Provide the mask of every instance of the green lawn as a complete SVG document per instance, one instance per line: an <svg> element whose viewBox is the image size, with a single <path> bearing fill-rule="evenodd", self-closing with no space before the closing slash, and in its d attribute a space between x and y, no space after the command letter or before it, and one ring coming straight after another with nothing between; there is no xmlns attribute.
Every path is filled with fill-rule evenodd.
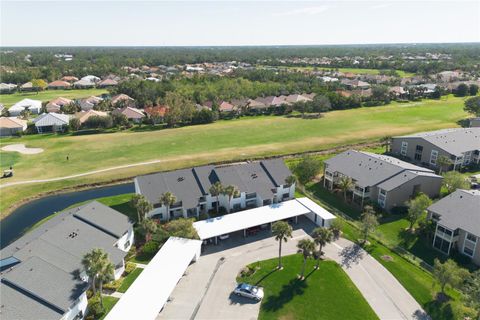
<svg viewBox="0 0 480 320"><path fill-rule="evenodd" d="M466 117L461 98L450 96L441 100L430 100L405 104L392 103L388 106L329 112L323 118L310 120L295 118L269 116L247 117L236 120L224 120L212 124L146 132L126 132L81 136L59 135L35 135L18 138L8 138L0 140L0 146L13 143L24 143L28 146L44 148L44 152L36 155L20 155L3 157L7 152L0 151L0 162L2 166L13 165L15 170L15 177L7 179L2 179L1 183L32 179L51 178L105 168L157 159L162 159L162 162L145 166L128 168L64 181L9 187L8 192L2 192L0 208L2 215L8 214L8 209L13 203L40 193L79 185L110 181L156 171L223 161L231 161L318 150L336 146L375 140L387 134L394 135L457 126L457 121ZM65 160L68 154L70 161Z"/></svg>
<svg viewBox="0 0 480 320"><path fill-rule="evenodd" d="M141 273L144 270L141 268L136 268L123 279L122 283L118 289L117 291L120 292L125 293L127 290Z"/></svg>
<svg viewBox="0 0 480 320"><path fill-rule="evenodd" d="M114 306L119 300L118 298L108 296L104 296L106 297L103 297L104 311L100 316L95 319L101 320L105 318L108 313Z"/></svg>
<svg viewBox="0 0 480 320"><path fill-rule="evenodd" d="M70 99L74 99L88 97L93 95L97 96L108 92L104 89L97 89L83 89L61 90L47 90L36 93L34 92L19 92L11 94L0 94L0 103L1 103L8 107L26 98L37 100L41 100L43 102L49 101L58 97L62 97Z"/></svg>
<svg viewBox="0 0 480 320"><path fill-rule="evenodd" d="M272 259L259 262L252 264L260 268L252 276L237 279L237 281L250 283L264 287L265 296L261 304L259 320L274 319L287 319L306 320L321 319L330 320L341 319L358 320L379 319L359 291L338 264L332 261L322 261L317 271L312 270L315 263L312 259L307 262L306 278L303 282L296 278L300 271L303 260L302 256L297 254L283 257L284 269L280 271L276 270L278 259Z"/></svg>

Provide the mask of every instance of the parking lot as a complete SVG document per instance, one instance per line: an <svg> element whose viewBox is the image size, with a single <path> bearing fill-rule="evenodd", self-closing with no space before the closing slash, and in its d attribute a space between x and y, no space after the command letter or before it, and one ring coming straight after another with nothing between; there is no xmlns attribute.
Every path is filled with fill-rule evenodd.
<svg viewBox="0 0 480 320"><path fill-rule="evenodd" d="M221 319L225 320L234 319L257 319L261 303L231 294L236 284L235 277L245 265L257 261L276 257L278 253L278 243L272 238L270 228L257 231L255 235L251 235L244 238L243 231L236 232L230 235L228 239L219 241L218 245L205 245L201 258L187 269L187 275L181 279L171 296L172 301L168 303L157 319ZM297 240L306 236L305 230L309 231L314 228L314 224L306 218L300 217L294 226L293 239L283 245L283 254L290 254L295 253Z"/></svg>

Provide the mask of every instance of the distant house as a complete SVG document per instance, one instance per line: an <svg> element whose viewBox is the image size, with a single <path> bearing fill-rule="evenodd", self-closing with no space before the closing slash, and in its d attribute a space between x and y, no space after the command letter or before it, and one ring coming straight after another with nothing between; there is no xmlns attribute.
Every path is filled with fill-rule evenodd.
<svg viewBox="0 0 480 320"><path fill-rule="evenodd" d="M480 127L480 117L476 117L478 118L473 118L469 119L469 123L470 127Z"/></svg>
<svg viewBox="0 0 480 320"><path fill-rule="evenodd" d="M405 91L403 87L399 86L394 86L389 88L389 93L394 96L397 97L404 97L407 92Z"/></svg>
<svg viewBox="0 0 480 320"><path fill-rule="evenodd" d="M437 161L439 157L443 156L451 160L451 165L442 169L447 170L454 170L472 163L480 164L480 128L453 128L402 136L393 137L391 144L391 152L395 155L400 156L414 163L418 163L424 166L434 168L438 168Z"/></svg>
<svg viewBox="0 0 480 320"><path fill-rule="evenodd" d="M89 75L82 77L80 80L88 81L93 83L97 83L101 81L102 80L98 77L93 75Z"/></svg>
<svg viewBox="0 0 480 320"><path fill-rule="evenodd" d="M121 109L117 109L111 112L113 113L122 114L126 116L128 120L130 120L134 122L135 123L141 123L144 118L145 118L145 114L139 109L131 107L125 107Z"/></svg>
<svg viewBox="0 0 480 320"><path fill-rule="evenodd" d="M85 123L90 117L94 116L105 117L109 115L106 112L98 111L91 109L93 110L86 111L82 111L75 114L75 117L78 118L81 124Z"/></svg>
<svg viewBox="0 0 480 320"><path fill-rule="evenodd" d="M118 82L112 79L105 79L99 82L98 81L97 87L101 88L105 88L117 86L118 84Z"/></svg>
<svg viewBox="0 0 480 320"><path fill-rule="evenodd" d="M39 116L33 120L34 124L37 129L38 133L55 132L63 132L69 124L70 116L65 114L51 113L44 113Z"/></svg>
<svg viewBox="0 0 480 320"><path fill-rule="evenodd" d="M50 82L48 85L48 89L54 90L59 89L69 89L71 86L72 85L68 82L60 80L55 80L57 81Z"/></svg>
<svg viewBox="0 0 480 320"><path fill-rule="evenodd" d="M87 80L82 79L73 83L73 85L75 88L82 89L91 88L95 87L95 83Z"/></svg>
<svg viewBox="0 0 480 320"><path fill-rule="evenodd" d="M436 222L436 227L433 242L433 247L446 255L450 255L452 251L456 251L472 259L474 263L480 266L480 190L463 190L459 189L433 204L427 209L429 218Z"/></svg>
<svg viewBox="0 0 480 320"><path fill-rule="evenodd" d="M0 92L3 93L9 93L13 92L17 89L17 85L9 83L0 83Z"/></svg>
<svg viewBox="0 0 480 320"><path fill-rule="evenodd" d="M42 106L42 102L40 100L24 99L16 103L11 107L8 110L11 116L19 116L22 111L27 110L31 112L33 114L39 114L41 110Z"/></svg>
<svg viewBox="0 0 480 320"><path fill-rule="evenodd" d="M18 132L24 132L27 128L27 121L25 120L20 119L16 117L0 117L0 136L9 136L14 135Z"/></svg>
<svg viewBox="0 0 480 320"><path fill-rule="evenodd" d="M365 90L370 88L370 84L366 82L360 80L356 80L345 79L341 80L341 83L346 86L347 89L358 89Z"/></svg>
<svg viewBox="0 0 480 320"><path fill-rule="evenodd" d="M93 109L94 107L95 106L100 103L103 99L99 97L93 96L91 96L87 98L80 99L77 101L81 109L81 110L86 111Z"/></svg>
<svg viewBox="0 0 480 320"><path fill-rule="evenodd" d="M32 83L31 82L27 82L23 84L19 87L21 91L32 91L36 88L34 88Z"/></svg>
<svg viewBox="0 0 480 320"><path fill-rule="evenodd" d="M75 82L79 80L77 77L71 76L65 76L60 79L63 81L65 81L71 83Z"/></svg>
<svg viewBox="0 0 480 320"><path fill-rule="evenodd" d="M134 100L134 99L129 96L125 94L120 94L113 96L111 99L111 103L113 106L120 105L120 104L123 106L133 106Z"/></svg>
<svg viewBox="0 0 480 320"><path fill-rule="evenodd" d="M256 98L258 99L249 99L248 102L248 108L251 110L255 111L259 111L267 109L269 106L264 103L261 98Z"/></svg>
<svg viewBox="0 0 480 320"><path fill-rule="evenodd" d="M233 105L225 101L221 101L219 105L219 111L222 112L232 112L238 109Z"/></svg>
<svg viewBox="0 0 480 320"><path fill-rule="evenodd" d="M368 200L374 202L387 211L397 207L405 206L405 202L420 192L424 193L432 198L438 196L442 183L442 177L437 175L431 170L416 166L389 156L381 155L365 152L353 150L348 150L333 157L325 161L324 172L324 186L331 190L337 187L343 177L351 178L355 186L351 189L353 200L357 199L362 205Z"/></svg>
<svg viewBox="0 0 480 320"><path fill-rule="evenodd" d="M305 102L312 101L312 99L303 95L299 94L291 94L293 95L288 95L285 99L286 102L288 103L292 103Z"/></svg>
<svg viewBox="0 0 480 320"><path fill-rule="evenodd" d="M69 105L73 103L73 100L65 98L59 97L55 99L48 102L46 106L46 110L48 113L55 112L57 113L60 112L63 106Z"/></svg>

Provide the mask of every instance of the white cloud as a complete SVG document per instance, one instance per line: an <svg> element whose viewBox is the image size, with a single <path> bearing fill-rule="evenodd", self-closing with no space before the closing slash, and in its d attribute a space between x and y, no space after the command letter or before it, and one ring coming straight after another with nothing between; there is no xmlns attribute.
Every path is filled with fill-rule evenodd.
<svg viewBox="0 0 480 320"><path fill-rule="evenodd" d="M390 7L393 4L391 3L380 3L382 4L378 4L371 6L371 9L378 9Z"/></svg>
<svg viewBox="0 0 480 320"><path fill-rule="evenodd" d="M304 15L317 15L322 13L328 10L330 8L327 6L318 6L314 7L310 7L300 8L282 12L278 12L273 14L275 16L283 16Z"/></svg>

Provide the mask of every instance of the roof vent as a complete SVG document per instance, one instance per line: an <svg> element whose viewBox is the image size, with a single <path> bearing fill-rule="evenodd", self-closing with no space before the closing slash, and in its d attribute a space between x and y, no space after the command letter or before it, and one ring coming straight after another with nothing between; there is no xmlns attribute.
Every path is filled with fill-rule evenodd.
<svg viewBox="0 0 480 320"><path fill-rule="evenodd" d="M186 179L184 177L180 177L176 180L179 182L183 181Z"/></svg>

